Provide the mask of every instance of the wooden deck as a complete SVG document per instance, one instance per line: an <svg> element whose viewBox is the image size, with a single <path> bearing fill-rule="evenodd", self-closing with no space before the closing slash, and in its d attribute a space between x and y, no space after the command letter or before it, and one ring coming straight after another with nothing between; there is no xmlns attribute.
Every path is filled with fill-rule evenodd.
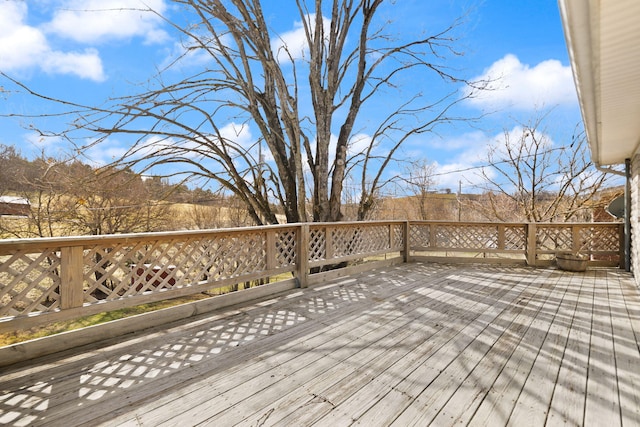
<svg viewBox="0 0 640 427"><path fill-rule="evenodd" d="M246 306L234 308L139 335L36 360L24 365L0 369L0 424L21 426L136 425L150 426L233 425L325 425L334 427L348 425L499 425L534 426L567 424L593 426L640 425L640 295L629 274L613 269L593 269L581 275L549 269L468 265L460 266L412 263L355 275Z"/></svg>

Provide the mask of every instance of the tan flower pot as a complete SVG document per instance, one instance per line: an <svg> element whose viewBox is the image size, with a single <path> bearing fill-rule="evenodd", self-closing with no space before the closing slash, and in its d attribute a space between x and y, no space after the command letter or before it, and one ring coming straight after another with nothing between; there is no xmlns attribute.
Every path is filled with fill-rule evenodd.
<svg viewBox="0 0 640 427"><path fill-rule="evenodd" d="M556 254L556 261L559 268L563 270L577 272L582 272L586 271L589 258L586 254L579 254L568 252L560 252Z"/></svg>

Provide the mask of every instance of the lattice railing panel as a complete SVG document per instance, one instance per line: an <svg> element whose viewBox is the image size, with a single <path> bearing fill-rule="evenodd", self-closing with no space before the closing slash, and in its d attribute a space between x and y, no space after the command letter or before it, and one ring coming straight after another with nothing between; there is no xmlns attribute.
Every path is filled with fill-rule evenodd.
<svg viewBox="0 0 640 427"><path fill-rule="evenodd" d="M302 277L309 272L304 265L313 267L331 263L335 260L364 258L372 254L388 253L404 247L404 222L314 224L207 232L145 234L121 237L112 236L14 241L0 240L0 318L36 316L38 312L47 312L56 317L55 312L81 308L83 304L95 305L91 312L97 312L96 303L104 303L105 310L159 300L198 292L218 286L259 279L273 274L274 270L294 271L299 255L308 255L297 274ZM408 230L409 246L414 250L422 248L437 252L467 252L471 253L521 251L549 258L551 253L579 248L597 254L610 256L613 263L619 249L620 226L616 224L516 224L412 222ZM527 242L528 233L535 228L536 242ZM593 257L592 261L609 262L609 258ZM298 247L300 241L309 241L306 248ZM297 234L307 230L309 234L305 237ZM144 298L130 298L145 294Z"/></svg>
<svg viewBox="0 0 640 427"><path fill-rule="evenodd" d="M155 291L182 286L188 277L183 271L187 266L186 261L190 253L187 240L157 240L131 244L120 243L111 245L96 245L85 249L84 256L84 262L85 300L91 302L102 300L111 300L148 291Z"/></svg>
<svg viewBox="0 0 640 427"><path fill-rule="evenodd" d="M395 224L391 226L392 237L393 247L396 248L402 248L404 245L404 225L402 224Z"/></svg>
<svg viewBox="0 0 640 427"><path fill-rule="evenodd" d="M106 246L102 245L86 248L83 255L84 261L84 284L85 282L84 297L85 301L94 302L100 300L109 300L121 297L129 287L124 278L131 277L131 269L136 263L135 247L119 245Z"/></svg>
<svg viewBox="0 0 640 427"><path fill-rule="evenodd" d="M493 226L457 225L445 226L440 225L436 227L436 243L438 247L457 249L498 249L498 244L497 226Z"/></svg>
<svg viewBox="0 0 640 427"><path fill-rule="evenodd" d="M566 227L545 227L541 226L537 228L536 235L536 246L539 251L554 251L573 250L573 241L572 228L568 226Z"/></svg>
<svg viewBox="0 0 640 427"><path fill-rule="evenodd" d="M327 258L326 249L326 234L325 229L321 228L312 228L309 233L309 254L308 256L310 261L314 261L323 260Z"/></svg>
<svg viewBox="0 0 640 427"><path fill-rule="evenodd" d="M90 302L101 300L109 300L150 291L179 288L185 286L242 276L266 270L266 245L264 233L257 232L234 235L227 235L176 240L166 240L148 241L135 245L116 244L111 246L95 246L85 252L85 274L84 279L87 284L85 291L85 299ZM278 267L285 266L295 259L295 236L284 233L279 241L282 250L277 253Z"/></svg>
<svg viewBox="0 0 640 427"><path fill-rule="evenodd" d="M580 229L580 245L583 249L596 252L599 251L610 251L617 252L619 249L619 234L617 228L611 228L591 227L589 228L584 228Z"/></svg>
<svg viewBox="0 0 640 427"><path fill-rule="evenodd" d="M265 258L266 248L266 242L262 233L255 233L253 234L244 234L236 236L226 236L213 239L206 256L207 274L208 280L214 280L225 279L253 273L266 269L266 262Z"/></svg>
<svg viewBox="0 0 640 427"><path fill-rule="evenodd" d="M0 318L21 315L36 312L46 312L57 309L60 304L59 288L60 284L60 254L55 248L45 248L36 253L19 249L14 254L0 257Z"/></svg>
<svg viewBox="0 0 640 427"><path fill-rule="evenodd" d="M379 226L368 226L342 227L332 230L332 234L333 256L337 258L351 255L371 253L389 248L389 226L381 225Z"/></svg>
<svg viewBox="0 0 640 427"><path fill-rule="evenodd" d="M297 264L296 263L297 249L297 245L296 241L297 237L297 232L293 230L281 232L276 233L276 261L277 267L285 267Z"/></svg>
<svg viewBox="0 0 640 427"><path fill-rule="evenodd" d="M504 250L526 250L526 241L527 237L526 232L526 228L523 226L506 226L504 232Z"/></svg>
<svg viewBox="0 0 640 427"><path fill-rule="evenodd" d="M223 236L210 239L203 243L199 243L204 252L199 255L198 260L204 280L211 281L231 278L266 270L265 256L266 250L266 243L263 233Z"/></svg>
<svg viewBox="0 0 640 427"><path fill-rule="evenodd" d="M409 232L409 241L411 247L427 247L430 245L431 231L431 225L423 224L411 224Z"/></svg>

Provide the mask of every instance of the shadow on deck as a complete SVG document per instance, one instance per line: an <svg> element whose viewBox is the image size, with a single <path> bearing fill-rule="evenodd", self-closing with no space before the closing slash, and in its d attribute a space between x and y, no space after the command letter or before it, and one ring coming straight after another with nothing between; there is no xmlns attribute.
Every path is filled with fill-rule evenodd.
<svg viewBox="0 0 640 427"><path fill-rule="evenodd" d="M236 425L476 425L640 425L640 295L630 275L615 269L593 269L577 274L548 269L470 265L412 263L370 271L132 335L0 369L0 424L7 425Z"/></svg>

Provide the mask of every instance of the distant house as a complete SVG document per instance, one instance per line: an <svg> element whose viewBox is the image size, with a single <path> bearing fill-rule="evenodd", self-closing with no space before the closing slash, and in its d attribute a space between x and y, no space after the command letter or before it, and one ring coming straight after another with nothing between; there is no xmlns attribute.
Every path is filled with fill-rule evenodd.
<svg viewBox="0 0 640 427"><path fill-rule="evenodd" d="M31 207L28 199L20 197L10 196L0 196L0 216L10 215L15 216L28 216L30 212Z"/></svg>

